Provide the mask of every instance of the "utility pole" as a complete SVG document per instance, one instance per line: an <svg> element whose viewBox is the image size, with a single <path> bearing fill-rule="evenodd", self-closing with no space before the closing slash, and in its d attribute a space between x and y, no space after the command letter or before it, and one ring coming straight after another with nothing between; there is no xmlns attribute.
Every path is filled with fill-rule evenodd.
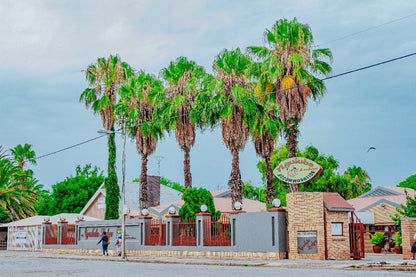
<svg viewBox="0 0 416 277"><path fill-rule="evenodd" d="M156 156L156 157L158 160L158 176L160 176L160 174L161 160L165 157L163 156Z"/></svg>

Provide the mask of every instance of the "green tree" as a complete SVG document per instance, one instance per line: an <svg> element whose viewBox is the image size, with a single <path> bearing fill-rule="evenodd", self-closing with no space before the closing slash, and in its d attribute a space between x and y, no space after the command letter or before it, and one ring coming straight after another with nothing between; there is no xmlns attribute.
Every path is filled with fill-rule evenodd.
<svg viewBox="0 0 416 277"><path fill-rule="evenodd" d="M30 188L39 188L34 184L38 181L36 179L28 178L29 176L22 174L21 167L11 160L0 145L0 197L1 217L3 221L13 220L17 220L35 215L36 214L35 207L37 203L37 195L34 189Z"/></svg>
<svg viewBox="0 0 416 277"><path fill-rule="evenodd" d="M370 190L371 189L371 185L369 176L366 170L361 168L354 165L353 167L348 167L343 176L352 182L353 182L357 185L351 188L356 190L351 192L351 193L355 195L360 195Z"/></svg>
<svg viewBox="0 0 416 277"><path fill-rule="evenodd" d="M221 214L220 211L216 211L214 203L212 194L208 190L204 188L187 188L182 195L182 200L184 200L184 203L180 209L178 213L180 217L185 218L195 218L196 214L201 212L201 206L206 204L207 208L207 212L214 216L218 216Z"/></svg>
<svg viewBox="0 0 416 277"><path fill-rule="evenodd" d="M34 165L36 165L36 160L33 158L36 158L36 153L32 149L32 145L26 143L23 147L21 144L20 144L13 148L14 149L9 149L14 157L14 159L18 164L21 169L22 173L25 170L26 162L28 162Z"/></svg>
<svg viewBox="0 0 416 277"><path fill-rule="evenodd" d="M416 190L416 174L413 175L409 177L405 180L401 182L396 186L399 187L410 188Z"/></svg>
<svg viewBox="0 0 416 277"><path fill-rule="evenodd" d="M163 130L159 122L152 122L155 105L163 92L163 87L162 82L149 74L142 71L137 75L132 76L127 83L120 87L120 92L121 98L116 107L116 113L121 117L131 119L127 124L127 128L131 137L135 138L137 151L141 156L140 197L140 209L147 209L149 204L148 201L147 178L147 170L148 156L152 154L156 149L157 141L163 134Z"/></svg>
<svg viewBox="0 0 416 277"><path fill-rule="evenodd" d="M397 213L393 216L391 216L395 223L398 227L398 231L402 230L401 229L401 218L404 217L416 217L416 196L413 197L413 198L409 195L407 191L405 189L406 201L406 205L400 204L400 208L396 207L396 209Z"/></svg>
<svg viewBox="0 0 416 277"><path fill-rule="evenodd" d="M80 97L80 102L84 102L87 107L91 107L94 113L100 114L103 122L103 126L105 130L114 132L114 126L116 119L113 110L117 100L117 96L116 92L118 87L125 82L132 73L132 70L128 64L124 62L117 56L110 55L108 59L104 58L98 58L96 63L88 66L86 70L86 78L89 84L88 88L84 90ZM115 134L111 132L108 136L108 150L109 154L108 161L108 176L105 182L106 196L106 204L105 219L117 219L119 215L119 206L120 194L115 167L116 155Z"/></svg>
<svg viewBox="0 0 416 277"><path fill-rule="evenodd" d="M169 187L180 192L183 192L185 190L184 186L183 186L178 183L163 177L160 177L160 184L164 185L165 186Z"/></svg>
<svg viewBox="0 0 416 277"><path fill-rule="evenodd" d="M257 107L255 101L249 100L253 93L249 86L247 78L251 63L250 56L243 54L238 47L236 50L230 51L226 49L216 57L213 66L217 81L213 83L212 89L216 93L210 105L216 107L220 107L213 110L211 124L214 122L221 122L223 142L230 151L232 155L232 166L229 183L228 183L231 188L232 208L234 210L234 203L238 201L242 204L242 197L241 190L243 186L239 164L239 151L244 148L249 136L249 127L254 125L253 121L253 117L257 112Z"/></svg>
<svg viewBox="0 0 416 277"><path fill-rule="evenodd" d="M87 164L82 169L81 166L77 166L75 170L75 176L69 176L63 181L57 183L52 186L52 191L50 195L49 194L43 195L43 199L39 203L37 210L38 214L52 216L61 213L79 213L84 207L98 189L105 181L105 177L102 172L95 165L93 168L91 164Z"/></svg>
<svg viewBox="0 0 416 277"><path fill-rule="evenodd" d="M190 167L190 150L195 141L195 128L200 122L194 120L190 114L195 108L194 102L197 98L198 91L200 90L205 73L202 67L197 65L194 61L190 61L185 57L179 57L175 62L171 62L170 65L162 70L162 75L169 85L168 93L163 110L163 117L168 120L164 121L167 125L166 129L170 130L174 129L177 142L184 153L184 180L185 188L192 187L192 177Z"/></svg>
<svg viewBox="0 0 416 277"><path fill-rule="evenodd" d="M281 121L285 124L288 150L288 158L296 156L298 129L298 125L301 121L307 108L307 103L309 98L317 100L325 93L325 86L323 82L314 75L322 75L326 76L332 70L330 65L320 58L328 58L332 61L332 55L329 49L312 49L313 42L313 38L310 26L300 23L294 18L291 22L286 19L278 20L270 30L266 29L264 39L268 47L256 46L248 48L252 53L261 59L264 59L268 67L264 69L268 72L263 76L268 76L270 80L274 81L274 87L276 91L285 90L285 91L276 93L276 100L279 107L279 113ZM291 192L300 190L297 185L290 185Z"/></svg>
<svg viewBox="0 0 416 277"><path fill-rule="evenodd" d="M347 199L355 198L371 189L371 185L367 185L366 187L358 188L359 184L353 181L346 173L343 175L339 175L336 171L339 167L338 161L331 155L327 155L320 153L318 149L312 145L306 147L303 152L299 150L297 152L297 156L306 158L314 161L323 167L323 172L310 182L304 184L300 184L300 191L313 192L315 191L320 192L338 192L343 198ZM287 145L281 145L275 149L273 154L271 157L271 168L276 168L279 163L287 159ZM289 192L288 185L276 178L274 180L274 185L277 193L276 197L280 200L284 207L286 204L286 194ZM266 170L264 161L260 161L256 164L261 174L263 175L263 179L265 179Z"/></svg>
<svg viewBox="0 0 416 277"><path fill-rule="evenodd" d="M248 182L244 182L244 187L242 190L243 197L249 199L255 200L263 202L266 202L266 191L264 188L258 187L253 186L251 182L249 180Z"/></svg>

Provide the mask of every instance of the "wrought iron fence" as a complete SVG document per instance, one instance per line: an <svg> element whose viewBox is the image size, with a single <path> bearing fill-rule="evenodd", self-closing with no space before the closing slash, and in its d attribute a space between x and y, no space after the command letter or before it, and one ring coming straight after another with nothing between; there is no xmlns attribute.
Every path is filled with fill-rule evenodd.
<svg viewBox="0 0 416 277"><path fill-rule="evenodd" d="M150 231L151 232L146 232L145 243L145 245L166 245L166 222L163 220L153 219L148 223L146 223L145 229Z"/></svg>
<svg viewBox="0 0 416 277"><path fill-rule="evenodd" d="M176 222L173 222L172 231L172 245L177 246L196 246L196 223L195 219L181 219Z"/></svg>
<svg viewBox="0 0 416 277"><path fill-rule="evenodd" d="M204 246L231 246L231 224L229 216L225 215L221 215L220 217L212 217L211 220L209 219L204 220L203 224L204 232Z"/></svg>
<svg viewBox="0 0 416 277"><path fill-rule="evenodd" d="M58 242L58 225L54 224L49 224L45 226L45 244L57 244Z"/></svg>
<svg viewBox="0 0 416 277"><path fill-rule="evenodd" d="M75 243L75 225L63 225L61 231L61 244L68 245L74 245Z"/></svg>

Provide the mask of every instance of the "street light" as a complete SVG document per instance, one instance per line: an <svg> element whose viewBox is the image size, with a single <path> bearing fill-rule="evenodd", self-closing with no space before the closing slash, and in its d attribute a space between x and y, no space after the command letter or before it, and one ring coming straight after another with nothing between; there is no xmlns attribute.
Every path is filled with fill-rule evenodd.
<svg viewBox="0 0 416 277"><path fill-rule="evenodd" d="M127 212L127 208L125 202L125 176L126 168L125 164L126 160L125 150L126 140L126 122L130 121L128 120L123 120L122 123L123 123L123 127L122 132L103 130L99 130L96 132L103 134L122 134L123 138L123 145L122 166L122 193L121 191L122 197L122 251L121 255L122 259L126 259L125 246L125 236L126 224L126 220L125 216Z"/></svg>

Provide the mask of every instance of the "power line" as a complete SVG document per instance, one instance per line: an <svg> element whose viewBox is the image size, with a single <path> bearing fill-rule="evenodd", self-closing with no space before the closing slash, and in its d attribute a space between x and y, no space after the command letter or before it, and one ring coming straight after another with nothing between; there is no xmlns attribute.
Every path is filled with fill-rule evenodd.
<svg viewBox="0 0 416 277"><path fill-rule="evenodd" d="M189 115L203 112L221 108L230 105L234 105L243 102L255 99L269 95L284 92L290 89L298 88L309 85L316 82L328 80L332 79L357 72L389 63L399 60L411 57L416 55L416 52L394 58L377 63L366 66L334 75L313 81L308 83L295 86L285 89L283 89L256 96L251 97L217 106L192 112L182 114L166 118L150 121L144 122L130 127L136 127L140 126L144 124L150 124L173 119ZM106 136L106 134L100 136L75 144L61 149L56 151L39 156L31 160L36 160L45 157L79 146Z"/></svg>
<svg viewBox="0 0 416 277"><path fill-rule="evenodd" d="M339 38L335 39L316 45L316 49L317 48L321 45L330 44L330 43L345 39L351 37L368 31L374 29L399 21L403 20L405 19L416 15L416 12L406 16L395 19L392 20L384 23L367 28L363 30L359 31L343 36Z"/></svg>

